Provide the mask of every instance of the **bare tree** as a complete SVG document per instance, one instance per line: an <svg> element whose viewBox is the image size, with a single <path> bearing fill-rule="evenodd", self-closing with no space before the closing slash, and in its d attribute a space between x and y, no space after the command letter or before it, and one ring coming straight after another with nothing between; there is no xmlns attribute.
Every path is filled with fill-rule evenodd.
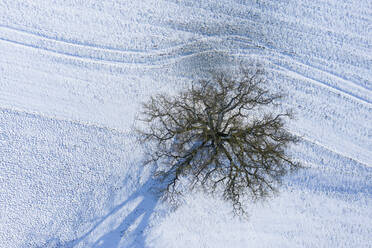
<svg viewBox="0 0 372 248"><path fill-rule="evenodd" d="M243 196L249 195L255 198L264 197L275 191L278 184L283 176L289 171L301 166L292 160L287 151L290 145L298 141L297 137L285 129L285 119L291 116L290 112L280 113L274 113L275 102L283 96L279 94L272 94L266 87L265 71L261 68L242 68L236 76L230 76L225 73L214 73L210 79L195 81L190 87L173 98L163 93L152 97L149 102L143 104L142 120L148 124L148 129L140 132L143 139L153 144L150 162L156 162L162 165L158 172L166 182L166 192L172 195L177 193L176 186L182 177L189 178L192 187L199 186L203 187L207 192L214 193L217 188L222 189L223 198L233 203L235 213L244 213L243 202Z"/></svg>

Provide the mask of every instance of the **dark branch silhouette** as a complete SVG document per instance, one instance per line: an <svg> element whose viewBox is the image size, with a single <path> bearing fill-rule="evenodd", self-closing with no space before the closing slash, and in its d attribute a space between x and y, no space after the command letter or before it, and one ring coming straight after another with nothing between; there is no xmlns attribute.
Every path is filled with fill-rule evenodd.
<svg viewBox="0 0 372 248"><path fill-rule="evenodd" d="M235 213L244 213L242 197L248 194L256 199L266 196L275 191L278 184L283 176L289 171L301 167L298 163L292 161L287 152L289 145L298 141L297 137L293 135L285 129L285 119L292 115L288 112L274 114L273 108L277 100L281 98L282 94L273 94L265 87L267 83L262 69L242 68L237 77L230 76L225 73L214 73L211 79L196 81L188 88L175 97L171 97L165 94L159 94L143 105L142 121L148 123L148 130L140 131L144 141L151 142L154 148L151 152L151 159L147 162L156 162L162 165L157 174L166 180L166 193L173 195L177 193L176 187L182 177L186 177L190 180L192 187L199 186L213 194L217 188L222 189L223 197L233 203Z"/></svg>

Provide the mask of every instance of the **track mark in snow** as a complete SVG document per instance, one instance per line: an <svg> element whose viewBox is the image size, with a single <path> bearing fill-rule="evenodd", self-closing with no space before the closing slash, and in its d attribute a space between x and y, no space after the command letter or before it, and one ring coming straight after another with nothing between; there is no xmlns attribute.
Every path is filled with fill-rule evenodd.
<svg viewBox="0 0 372 248"><path fill-rule="evenodd" d="M87 59L95 61L100 61L123 64L149 64L149 60L153 62L157 62L168 58L169 59L173 58L176 54L182 55L186 46L192 46L192 43L196 43L200 42L197 40L193 42L187 43L157 50L142 51L136 50L124 50L90 45L79 43L69 42L62 40L54 39L33 33L17 29L4 26L0 26L3 31L1 34L0 39L1 40L19 45L43 50L57 54L68 56L80 59Z"/></svg>
<svg viewBox="0 0 372 248"><path fill-rule="evenodd" d="M143 50L129 50L119 49L114 47L104 46L93 44L84 43L76 41L69 41L61 39L52 38L35 32L28 31L21 29L13 27L2 25L0 23L0 29L2 29L28 36L33 37L37 39L42 40L58 43L61 43L70 46L75 46L81 48L88 48L96 50L107 51L113 51L127 53L136 53L147 54L154 51L158 51L160 52L164 49Z"/></svg>
<svg viewBox="0 0 372 248"><path fill-rule="evenodd" d="M280 51L278 51L272 48L268 47L266 47L267 51L269 51L274 55L278 55L284 57L280 59L291 61L295 61L293 62L300 65L300 66L307 67L320 72L328 75L329 76L336 78L337 80L341 80L346 83L356 88L367 91L369 93L371 93L371 89L362 85L358 84L358 83L347 78L338 73L325 69L327 68L322 68L318 66L313 65L308 62L306 62L300 58L297 58L292 54L286 52ZM371 67L372 65L372 60L371 62Z"/></svg>
<svg viewBox="0 0 372 248"><path fill-rule="evenodd" d="M302 141L310 144L310 145L319 147L322 149L329 151L329 152L346 159L350 160L363 166L367 168L370 167L372 167L372 164L370 165L344 154L335 150L335 149L328 147L325 145L315 140L311 139L307 137L303 137L297 133L294 135L297 135L301 137Z"/></svg>
<svg viewBox="0 0 372 248"><path fill-rule="evenodd" d="M157 50L142 51L126 50L107 48L79 43L69 42L62 40L52 39L38 34L25 31L0 25L0 40L17 45L41 50L58 55L67 56L71 58L83 60L88 60L96 62L106 62L119 65L141 65L145 66L162 65L174 63L181 59L194 55L206 52L221 51L221 44L225 43L225 47L235 48L241 50L238 45L244 44L247 49L249 47L259 49L264 48L254 43L251 39L243 36L235 35L210 36L199 38L189 42L180 44L166 48Z"/></svg>
<svg viewBox="0 0 372 248"><path fill-rule="evenodd" d="M286 66L273 62L276 65L282 70L296 78L303 80L312 82L317 85L327 88L331 91L335 93L339 93L345 96L353 99L359 102L359 103L371 105L372 101L368 99L347 91L339 87L330 84L324 81L321 81L313 77L311 77L305 74L298 71L295 71Z"/></svg>

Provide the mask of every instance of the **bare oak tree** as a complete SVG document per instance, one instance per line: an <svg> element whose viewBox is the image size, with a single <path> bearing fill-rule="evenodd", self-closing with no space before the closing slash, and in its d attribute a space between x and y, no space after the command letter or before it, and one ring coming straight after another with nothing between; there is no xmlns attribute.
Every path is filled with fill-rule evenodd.
<svg viewBox="0 0 372 248"><path fill-rule="evenodd" d="M290 116L290 112L280 113L275 113L273 107L282 94L271 94L267 88L264 70L260 68L242 68L235 77L222 73L214 73L210 79L196 81L190 87L173 98L163 93L152 97L149 102L143 104L142 120L148 124L146 131L141 131L141 135L145 141L151 142L154 148L151 152L151 161L162 165L158 173L166 182L166 193L171 194L177 193L176 187L182 177L188 178L192 186L202 186L207 192L214 193L217 188L222 189L223 198L233 203L235 213L244 213L243 202L243 196L249 195L255 198L264 197L275 191L278 184L283 176L289 171L301 166L292 160L287 151L290 145L298 141L297 137L285 129L285 119Z"/></svg>

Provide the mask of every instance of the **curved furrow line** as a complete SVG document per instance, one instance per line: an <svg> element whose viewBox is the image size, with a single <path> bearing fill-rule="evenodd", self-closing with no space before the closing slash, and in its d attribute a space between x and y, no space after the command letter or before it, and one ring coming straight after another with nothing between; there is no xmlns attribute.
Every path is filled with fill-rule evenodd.
<svg viewBox="0 0 372 248"><path fill-rule="evenodd" d="M155 55L138 55L120 53L120 54L117 53L115 54L111 52L107 53L101 50L99 51L92 51L84 52L86 51L75 49L77 50L68 49L71 51L64 51L64 48L57 49L50 46L49 47L45 47L39 44L31 44L21 41L17 41L1 37L0 36L0 40L6 42L26 47L42 50L56 54L67 56L79 59L87 59L93 61L100 61L121 64L145 64L154 65L159 63L163 58L168 59L174 57L171 52L166 53L162 53ZM147 62L150 60L152 63ZM107 55L113 55L111 57Z"/></svg>
<svg viewBox="0 0 372 248"><path fill-rule="evenodd" d="M301 137L301 142L306 143L307 143L316 147L319 147L328 151L336 155L344 158L350 160L354 161L354 162L367 168L372 168L372 165L370 165L366 163L351 157L336 150L325 145L314 139L308 138L310 137L305 137L299 133L291 131L291 133L299 137Z"/></svg>
<svg viewBox="0 0 372 248"><path fill-rule="evenodd" d="M0 23L0 39L10 42L17 43L23 45L55 52L57 53L79 57L116 62L133 63L138 63L142 64L146 61L151 60L154 62L168 58L174 58L178 53L181 57L185 53L189 54L193 52L186 50L192 48L201 50L206 46L210 46L228 42L242 42L240 43L256 46L251 39L243 36L235 35L208 36L200 38L197 38L190 42L186 42L165 48L161 49L145 50L127 50L95 45L87 44L76 42L71 42L64 40L51 38L40 34L2 25ZM133 62L133 60L138 60L138 62ZM125 62L124 59L130 60Z"/></svg>
<svg viewBox="0 0 372 248"><path fill-rule="evenodd" d="M307 67L318 71L336 79L342 81L347 84L352 85L352 86L361 90L366 91L370 94L372 93L371 89L360 84L333 71L327 70L326 68L322 68L320 67L300 59L292 54L266 47L267 50L270 51L274 54L282 56L286 60L293 61L298 64L304 67ZM371 65L372 67L372 63L371 61Z"/></svg>
<svg viewBox="0 0 372 248"><path fill-rule="evenodd" d="M287 73L292 77L296 77L302 80L311 82L322 87L326 88L330 91L344 95L346 97L353 99L358 102L363 104L367 104L368 106L372 107L372 101L368 99L355 94L350 92L348 92L341 88L337 86L332 85L327 82L323 81L321 81L315 78L305 74L298 71L293 70L290 68L286 66L282 65L278 63L272 62L275 65L281 70L286 72Z"/></svg>
<svg viewBox="0 0 372 248"><path fill-rule="evenodd" d="M43 40L47 40L53 42L59 43L71 46L75 46L81 48L87 48L95 50L99 50L107 52L113 52L113 51L121 53L128 53L141 54L145 55L150 53L154 53L155 54L160 53L173 47L163 48L159 49L146 50L126 49L121 49L109 46L100 45L80 42L78 41L68 41L70 40L52 38L52 37L35 32L34 32L1 24L0 25L0 29L5 29L12 32L16 32L25 35L32 36L39 39ZM181 45L175 45L174 47L181 47L184 44L179 44Z"/></svg>
<svg viewBox="0 0 372 248"><path fill-rule="evenodd" d="M149 68L154 67L165 65L169 63L166 61L171 60L175 58L169 58L166 60L159 60L154 62L159 62L157 63L135 62L128 62L120 60L111 60L86 56L80 56L73 53L68 53L62 52L47 48L37 46L24 43L16 41L5 39L0 37L0 42L5 42L10 44L29 48L53 54L60 57L66 57L75 60L79 60L84 61L88 63L94 62L95 63L122 66L133 66L151 67ZM183 56L188 56L191 54L187 54Z"/></svg>
<svg viewBox="0 0 372 248"><path fill-rule="evenodd" d="M270 53L275 56L280 56L284 58L284 60L294 61L294 62L303 66L315 69L329 76L337 78L337 79L347 83L347 84L352 85L357 88L362 90L366 90L369 94L370 92L371 94L372 88L367 87L360 84L353 80L335 72L336 71L327 70L326 67L323 68L310 63L305 61L299 57L294 53L290 51L281 50L272 46L265 44L261 42L255 42L254 46L261 49L267 51L265 52ZM247 37L244 36L234 35L235 39L243 44L247 39L249 43L254 43L252 40ZM326 60L316 57L316 59L320 59L325 61ZM371 67L372 65L372 60L371 62Z"/></svg>
<svg viewBox="0 0 372 248"><path fill-rule="evenodd" d="M286 59L275 59L275 56L271 61L272 63L279 67L287 70L319 83L348 95L364 102L365 103L372 104L371 95L372 97L372 91L364 87L334 73L327 71L325 71L321 68L319 68L308 63L305 63L287 55L283 55ZM274 51L277 54L281 52ZM292 61L292 64L287 62Z"/></svg>
<svg viewBox="0 0 372 248"><path fill-rule="evenodd" d="M39 42L31 43L33 42L26 43L24 40L20 41L13 40L2 37L0 37L0 41L9 43L16 45L44 51L50 53L61 56L65 56L70 58L83 60L91 62L109 63L115 65L128 65L151 66L160 66L175 63L180 60L198 54L216 51L222 51L220 43L228 43L224 46L231 49L224 49L231 52L233 48L237 50L242 50L238 44L245 46L245 49L264 49L258 45L250 43L246 38L233 35L229 36L221 37L210 37L199 39L175 48L169 48L175 50L164 53L145 55L140 55L140 58L136 60L136 55L122 52L120 54L116 54L111 51L99 50L98 52L102 54L96 54L82 53L82 50L76 49L69 51L62 51L67 47L62 47L59 49L45 47ZM107 53L112 53L109 55L120 55L114 59L107 55ZM78 46L77 48L82 48Z"/></svg>
<svg viewBox="0 0 372 248"><path fill-rule="evenodd" d="M41 49L47 51L83 59L89 59L99 61L103 61L126 64L145 64L154 65L166 60L175 58L179 56L189 55L200 51L210 43L220 44L216 37L214 41L202 41L206 39L197 39L191 42L185 43L162 49L150 51L139 51L131 50L109 49L100 47L54 39L33 33L3 26L0 25L0 40L37 49ZM9 31L4 32L4 28ZM203 44L200 49L199 44Z"/></svg>
<svg viewBox="0 0 372 248"><path fill-rule="evenodd" d="M326 69L319 66L301 61L302 60L293 59L302 65L313 69L321 72L328 75L328 76L336 78L336 79L341 81L354 87L367 92L370 94L372 94L372 82L369 82L371 83L367 85L371 87L369 87L362 85L353 80L333 71L329 70ZM372 62L371 65L372 67Z"/></svg>
<svg viewBox="0 0 372 248"><path fill-rule="evenodd" d="M301 142L297 148L293 148L298 152L297 158L305 166L305 170L300 170L298 174L287 178L286 182L286 186L302 187L317 191L331 191L343 194L358 194L358 198L362 194L368 197L372 196L372 185L370 179L372 172L372 166L367 160L363 162L345 154L331 147L323 145L323 144L311 139L303 138Z"/></svg>
<svg viewBox="0 0 372 248"><path fill-rule="evenodd" d="M13 46L20 46L22 49L27 48L38 51L38 55L45 56L54 63L70 64L79 67L92 69L93 68L101 70L106 70L111 72L122 73L127 69L160 69L165 67L174 65L181 62L182 60L191 59L196 56L205 54L209 54L213 55L214 53L219 52L225 53L232 52L229 50L218 50L212 49L201 51L197 51L177 57L164 60L157 63L131 63L108 61L101 59L84 58L84 57L73 55L60 53L53 51L15 42L6 40L0 38L0 43L3 42L8 43Z"/></svg>
<svg viewBox="0 0 372 248"><path fill-rule="evenodd" d="M354 83L349 80L331 72L325 71L321 69L306 63L304 63L291 56L284 53L276 51L270 48L264 47L262 55L265 56L261 60L272 64L281 69L292 73L300 76L304 79L307 79L317 83L317 84L331 89L342 94L351 98L356 99L361 103L370 105L372 104L372 100L370 99L372 95L372 91L363 87L363 86ZM336 81L340 81L347 84L351 87L356 89L349 91L345 89L345 87L319 79L317 77L311 76L307 73L302 72L304 68L308 68L309 71L313 71L315 70L319 73L323 73L329 78L334 78L332 82ZM240 53L235 53L237 54L232 54L233 56L242 57L252 56L254 54ZM288 61L293 61L293 63L297 64L296 70L290 68L295 65L293 64L288 65ZM285 59L280 59L280 56L285 56ZM279 58L275 59L275 56ZM287 63L283 63L284 60ZM355 93L356 90L359 93Z"/></svg>

